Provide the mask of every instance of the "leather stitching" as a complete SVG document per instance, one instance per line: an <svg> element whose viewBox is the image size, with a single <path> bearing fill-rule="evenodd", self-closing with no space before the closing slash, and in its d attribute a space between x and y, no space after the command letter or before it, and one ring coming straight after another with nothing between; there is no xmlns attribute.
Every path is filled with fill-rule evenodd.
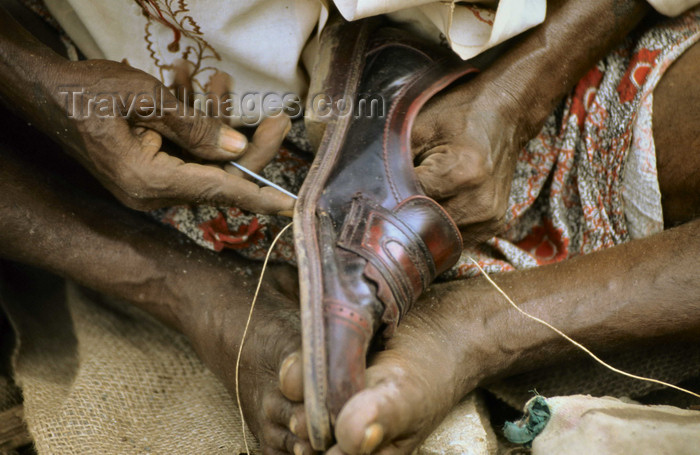
<svg viewBox="0 0 700 455"><path fill-rule="evenodd" d="M396 96L396 100L392 104L388 114L389 120L385 122L384 126L383 147L383 157L384 171L390 185L391 190L397 204L401 202L401 200L390 170L388 164L388 144L390 127L393 123L395 110L402 100L407 90L421 77L427 72L430 67L430 65L419 72L413 75L404 85L399 91Z"/></svg>
<svg viewBox="0 0 700 455"><path fill-rule="evenodd" d="M419 204L423 201L430 201L431 205L434 204L436 210L434 211L450 226L455 242L461 247L463 243L463 240L460 232L454 221L436 201L426 196L416 195L405 200L397 206L396 211L400 211L401 208Z"/></svg>

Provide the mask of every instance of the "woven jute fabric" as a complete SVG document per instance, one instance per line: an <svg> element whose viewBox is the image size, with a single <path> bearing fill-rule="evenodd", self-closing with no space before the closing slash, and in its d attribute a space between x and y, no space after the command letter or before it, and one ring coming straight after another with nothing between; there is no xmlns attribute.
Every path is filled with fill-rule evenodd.
<svg viewBox="0 0 700 455"><path fill-rule="evenodd" d="M4 376L0 376L0 413L7 410L17 405L21 404L22 400L21 391L14 383L11 378Z"/></svg>
<svg viewBox="0 0 700 455"><path fill-rule="evenodd" d="M23 391L26 417L38 454L237 454L245 451L238 410L233 399L224 387L199 360L185 338L129 305L102 297L68 283L65 296L56 296L55 300L15 301L4 302L17 332L19 344L14 357L15 379ZM249 444L257 449L255 439L248 433Z"/></svg>
<svg viewBox="0 0 700 455"><path fill-rule="evenodd" d="M567 362L559 363L550 367L538 369L514 376L487 386L488 390L513 407L520 409L536 392L545 396L557 396L577 394L586 394L598 397L609 396L641 399L652 393L665 387L661 385L629 378L609 370L588 358L577 358ZM700 377L700 348L697 344L687 343L664 343L607 355L601 355L609 364L624 371L674 384L678 384ZM671 400L673 404L684 407L695 400L678 392L665 400Z"/></svg>
<svg viewBox="0 0 700 455"><path fill-rule="evenodd" d="M199 360L186 339L128 303L114 300L67 282L65 292L25 296L21 293L2 299L4 309L11 319L18 337L14 360L14 374L24 396L25 416L39 454L108 454L112 455L157 454L240 454L245 452L238 409L235 400ZM481 424L488 419L474 410L464 420L440 427L439 440L459 429L461 435L488 431ZM251 453L259 453L259 446L252 433L246 432Z"/></svg>
<svg viewBox="0 0 700 455"><path fill-rule="evenodd" d="M14 348L14 334L11 325L0 310L0 412L8 410L22 403L22 398L21 391L17 386L12 379L12 369L10 363L10 358ZM0 284L2 278L0 274ZM0 292L0 302L2 297Z"/></svg>

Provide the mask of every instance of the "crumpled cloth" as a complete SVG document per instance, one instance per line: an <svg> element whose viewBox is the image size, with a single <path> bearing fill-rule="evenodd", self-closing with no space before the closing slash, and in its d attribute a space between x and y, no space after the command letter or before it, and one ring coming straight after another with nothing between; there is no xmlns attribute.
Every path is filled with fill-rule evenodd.
<svg viewBox="0 0 700 455"><path fill-rule="evenodd" d="M485 270L491 273L532 267L557 262L660 232L663 228L660 191L658 184L652 126L653 90L667 68L685 50L700 39L700 7L663 22L637 37L629 38L588 72L547 120L541 132L523 148L519 155L509 198L505 232L473 249L465 250L459 262L439 278L446 280L474 276L479 272L469 258L474 257ZM231 248L252 259L262 259L274 236L289 222L287 218L249 214L235 208L178 206L152 213L156 218L176 228L204 247L216 250ZM262 172L265 177L294 192L299 189L310 163L291 146L282 149L276 159ZM272 259L293 262L293 242L289 233L273 252Z"/></svg>
<svg viewBox="0 0 700 455"><path fill-rule="evenodd" d="M129 306L108 300L70 285L67 303L59 299L22 303L8 312L21 338L15 361L15 378L24 391L26 418L40 454L96 453L123 454L148 453L237 453L242 449L236 410L226 390L201 363L183 338ZM474 254L493 271L535 266L614 245L634 237L625 190L634 186L629 179L630 147L641 148L639 171L653 177L650 111L646 121L637 113L649 99L652 87L672 60L699 38L697 10L653 28L636 41L629 40L591 70L547 122L542 132L521 153L513 192L507 234L487 243ZM208 248L233 248L253 259L263 256L277 224L287 223L226 208L176 207L153 214ZM265 172L283 186L299 185L308 161L291 146ZM473 274L464 261L443 278L459 278ZM275 251L278 261L291 258L291 242ZM654 233L654 215L634 228ZM633 134L636 125L649 136ZM642 205L642 212L654 214L654 210ZM206 238L202 223L210 227ZM551 421L540 437L553 425Z"/></svg>
<svg viewBox="0 0 700 455"><path fill-rule="evenodd" d="M527 447L530 447L533 440L544 430L552 415L547 401L544 397L537 395L527 402L525 406L525 415L519 420L515 422L506 422L504 428L504 435L510 442L518 444L523 444Z"/></svg>
<svg viewBox="0 0 700 455"><path fill-rule="evenodd" d="M308 90L308 73L312 68L319 35L329 16L331 0L255 0L222 3L216 0L43 0L68 35L87 57L123 61L154 76L170 87L174 81L176 64L181 60L191 62L191 78L197 101L204 102L209 82L217 70L233 77L231 123L238 126L256 124L265 116L261 107L265 96L273 93L281 97L289 93L298 96L302 106ZM338 0L335 4L348 21L379 14L392 14L392 18L435 42L443 41L464 59L470 58L542 22L545 18L546 0L517 0L449 2L430 0Z"/></svg>
<svg viewBox="0 0 700 455"><path fill-rule="evenodd" d="M669 406L646 406L609 397L597 398L589 396L576 395L572 396L547 398L546 402L552 415L542 432L534 438L532 445L532 455L567 455L590 454L607 455L630 454L662 454L685 455L697 454L700 441L700 411L684 410Z"/></svg>

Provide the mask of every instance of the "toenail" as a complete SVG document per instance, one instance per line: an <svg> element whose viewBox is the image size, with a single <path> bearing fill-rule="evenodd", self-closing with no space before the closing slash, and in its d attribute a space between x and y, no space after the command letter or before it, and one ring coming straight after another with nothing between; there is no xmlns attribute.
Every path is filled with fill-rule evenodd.
<svg viewBox="0 0 700 455"><path fill-rule="evenodd" d="M296 362L299 357L298 353L293 353L286 358L283 362L280 368L279 376L280 384L284 384L287 374L289 370Z"/></svg>
<svg viewBox="0 0 700 455"><path fill-rule="evenodd" d="M362 443L360 447L360 452L363 454L370 454L381 442L384 436L384 431L382 425L378 423L374 423L368 427L365 431L364 436Z"/></svg>
<svg viewBox="0 0 700 455"><path fill-rule="evenodd" d="M292 416L289 423L289 428L292 433L298 436L297 432L298 420L296 416Z"/></svg>
<svg viewBox="0 0 700 455"><path fill-rule="evenodd" d="M293 451L294 455L303 455L304 453L304 451L302 447L299 443L295 443L293 447Z"/></svg>

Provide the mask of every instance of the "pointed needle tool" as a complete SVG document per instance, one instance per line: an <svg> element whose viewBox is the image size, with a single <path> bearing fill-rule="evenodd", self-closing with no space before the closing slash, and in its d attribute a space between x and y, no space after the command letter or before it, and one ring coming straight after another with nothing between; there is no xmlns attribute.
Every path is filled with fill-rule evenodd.
<svg viewBox="0 0 700 455"><path fill-rule="evenodd" d="M297 200L297 196L287 190L263 177L253 172L237 163L233 161L229 161L233 166L260 182L277 190Z"/></svg>

